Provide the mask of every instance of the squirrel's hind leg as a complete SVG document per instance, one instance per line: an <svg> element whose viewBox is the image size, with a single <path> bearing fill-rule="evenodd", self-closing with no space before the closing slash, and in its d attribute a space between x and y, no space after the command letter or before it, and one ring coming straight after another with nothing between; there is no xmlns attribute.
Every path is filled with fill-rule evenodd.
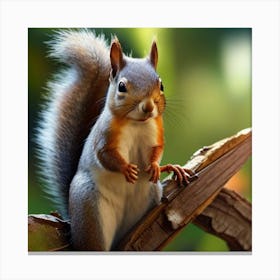
<svg viewBox="0 0 280 280"><path fill-rule="evenodd" d="M106 206L106 201L100 195L95 186L95 184L88 173L84 172L78 172L73 179L70 189L69 200L69 210L71 222L71 236L74 250L85 251L106 251L110 250L113 239L116 229L116 223L113 219L114 215L111 208Z"/></svg>

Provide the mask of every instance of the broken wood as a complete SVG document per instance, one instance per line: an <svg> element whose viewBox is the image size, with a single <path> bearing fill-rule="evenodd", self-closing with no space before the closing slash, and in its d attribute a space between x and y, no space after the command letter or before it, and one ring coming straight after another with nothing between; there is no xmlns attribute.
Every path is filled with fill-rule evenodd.
<svg viewBox="0 0 280 280"><path fill-rule="evenodd" d="M252 213L251 204L245 199L235 192L229 189L223 188L214 200L193 222L196 225L205 231L214 235L226 241L228 246L231 251L250 251L252 247L251 233L252 229Z"/></svg>
<svg viewBox="0 0 280 280"><path fill-rule="evenodd" d="M232 191L223 189L224 184L238 171L245 162L251 153L251 140L252 136L251 129L246 129L231 137L222 140L212 145L199 150L184 167L190 169L198 174L198 178L193 181L186 187L178 187L174 181L169 178L163 182L164 188L164 195L161 204L156 207L143 218L122 241L115 250L140 251L149 251L160 250L173 239L175 235L183 229L186 225L192 221L204 230L213 234L225 240L231 250L251 250L251 207L250 203ZM65 238L69 232L69 225L56 221L59 228L63 224L66 230L66 235L57 231L56 237L59 247L55 241L53 246L46 248L44 246L44 251L56 250L60 248L71 250L69 239ZM36 237L36 230L31 230L29 225L29 241ZM36 216L35 223L40 219L48 220L48 214L42 217ZM29 246L29 251L36 251L35 247ZM44 220L44 226L49 224ZM56 224L50 225L55 228ZM29 215L30 220L33 215Z"/></svg>
<svg viewBox="0 0 280 280"><path fill-rule="evenodd" d="M41 214L28 216L28 251L59 251L70 250L71 248L69 240L70 240L70 223L63 220L57 213L52 213L51 215Z"/></svg>

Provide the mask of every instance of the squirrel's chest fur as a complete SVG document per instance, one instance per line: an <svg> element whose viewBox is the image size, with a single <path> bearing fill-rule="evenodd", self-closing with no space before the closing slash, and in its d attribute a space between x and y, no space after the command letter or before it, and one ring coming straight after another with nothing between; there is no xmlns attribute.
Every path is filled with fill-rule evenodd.
<svg viewBox="0 0 280 280"><path fill-rule="evenodd" d="M113 172L103 168L93 168L92 172L99 192L109 201L117 204L121 207L119 208L131 206L132 216L134 207L136 212L140 209L147 207L155 198L155 194L153 192L154 185L149 181L150 175L145 170L149 165L152 149L157 143L156 123L153 119L148 122L144 123L130 121L120 127L119 128L119 134L116 140L117 149L121 156L129 163L137 165L139 169L138 178L135 184L129 183L126 180L123 174L119 172Z"/></svg>
<svg viewBox="0 0 280 280"><path fill-rule="evenodd" d="M120 134L119 134L117 146L118 146L118 150L127 162L138 165L136 166L142 171L148 167L151 154L152 148L157 145L157 130L155 121L153 119L146 123L138 122L129 122L124 125L120 130Z"/></svg>

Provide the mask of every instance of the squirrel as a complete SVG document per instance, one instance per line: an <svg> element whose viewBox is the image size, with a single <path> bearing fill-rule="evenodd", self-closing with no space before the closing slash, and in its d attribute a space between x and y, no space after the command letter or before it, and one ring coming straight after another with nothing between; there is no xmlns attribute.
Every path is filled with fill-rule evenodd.
<svg viewBox="0 0 280 280"><path fill-rule="evenodd" d="M149 55L144 58L133 58L125 55L117 37L112 38L110 46L107 45L104 35L98 35L87 29L81 30L67 30L57 31L50 43L50 57L56 59L67 67L54 77L48 84L49 99L42 113L40 125L38 129L38 151L41 162L41 169L47 182L46 192L51 195L64 219L70 219L71 227L71 240L74 250L108 251L116 249L117 244L148 211L159 203L162 195L162 189L159 179L161 172L173 172L178 184L189 183L190 172L179 165L168 164L160 167L164 146L163 112L166 106L163 84L156 70L158 62L157 42L153 40ZM105 104L100 103L101 98L105 98Z"/></svg>

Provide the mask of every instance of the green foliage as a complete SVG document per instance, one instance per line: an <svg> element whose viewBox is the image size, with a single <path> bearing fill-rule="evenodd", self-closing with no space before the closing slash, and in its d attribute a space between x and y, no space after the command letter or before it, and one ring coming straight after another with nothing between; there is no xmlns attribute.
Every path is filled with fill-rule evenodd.
<svg viewBox="0 0 280 280"><path fill-rule="evenodd" d="M148 54L153 37L156 36L158 42L159 56L158 71L163 81L167 100L167 107L165 115L165 135L166 145L162 162L184 164L189 157L199 148L231 135L244 128L251 126L251 29L241 28L215 28L141 29L124 29L95 29L97 34L103 32L110 42L111 35L117 35L126 53L131 54L135 57L141 57ZM44 89L46 82L59 67L57 63L47 58L47 50L45 42L50 39L54 29L37 29L31 28L28 33L28 69L29 111L29 213L48 213L53 208L41 193L39 182L35 173L37 162L34 156L34 144L35 130L40 106L43 102ZM225 245L201 231L194 226L190 226L182 232L165 250L205 251L210 250L218 251L226 249ZM247 185L241 190L250 200L251 194L251 161L241 170Z"/></svg>

